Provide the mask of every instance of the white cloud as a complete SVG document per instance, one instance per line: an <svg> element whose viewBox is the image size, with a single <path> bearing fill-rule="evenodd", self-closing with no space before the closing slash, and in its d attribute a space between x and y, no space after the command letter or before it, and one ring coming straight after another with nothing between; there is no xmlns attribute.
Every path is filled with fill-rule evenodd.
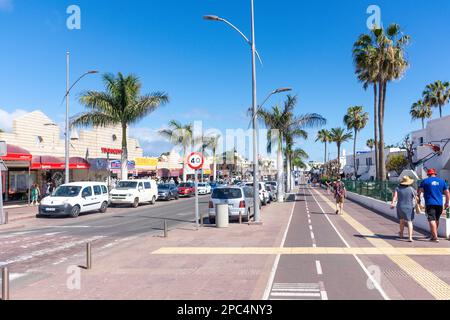
<svg viewBox="0 0 450 320"><path fill-rule="evenodd" d="M0 11L12 12L14 6L13 5L13 0L0 0Z"/></svg>
<svg viewBox="0 0 450 320"><path fill-rule="evenodd" d="M11 131L13 124L13 120L24 115L28 113L27 111L22 110L18 109L14 111L10 112L6 111L7 110L0 109L0 129L1 129L5 131ZM0 4L2 1L4 0L0 0Z"/></svg>
<svg viewBox="0 0 450 320"><path fill-rule="evenodd" d="M171 151L173 149L173 145L166 140L158 134L159 129L156 130L147 128L130 128L129 136L138 140L142 149L144 150L144 154L150 156L158 156L163 153Z"/></svg>

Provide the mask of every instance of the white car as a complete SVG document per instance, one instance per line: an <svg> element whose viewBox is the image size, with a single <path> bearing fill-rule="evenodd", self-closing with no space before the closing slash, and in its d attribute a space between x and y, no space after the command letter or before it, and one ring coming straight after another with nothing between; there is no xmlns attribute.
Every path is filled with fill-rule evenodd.
<svg viewBox="0 0 450 320"><path fill-rule="evenodd" d="M79 182L62 185L55 190L52 195L44 198L40 203L38 217L61 216L69 216L75 219L81 213L98 211L102 213L106 213L109 202L109 194L106 184L93 182Z"/></svg>
<svg viewBox="0 0 450 320"><path fill-rule="evenodd" d="M199 195L204 195L211 194L212 190L211 185L210 187L209 183L199 183L198 186L198 191Z"/></svg>
<svg viewBox="0 0 450 320"><path fill-rule="evenodd" d="M158 197L158 189L156 181L150 180L124 180L117 183L116 187L110 192L110 203L113 205L128 204L135 208L137 208L140 204L144 203L148 203L155 204Z"/></svg>
<svg viewBox="0 0 450 320"><path fill-rule="evenodd" d="M266 191L265 183L261 182L259 182L259 195L262 205L266 206L269 202L270 204L270 196L267 190ZM253 183L252 182L248 182L244 184L248 187L253 187Z"/></svg>

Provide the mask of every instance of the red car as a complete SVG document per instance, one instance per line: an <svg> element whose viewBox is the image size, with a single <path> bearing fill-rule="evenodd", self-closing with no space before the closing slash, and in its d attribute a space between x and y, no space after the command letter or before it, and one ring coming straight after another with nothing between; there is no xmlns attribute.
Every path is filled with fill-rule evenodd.
<svg viewBox="0 0 450 320"><path fill-rule="evenodd" d="M192 183L180 183L178 187L178 192L180 197L190 197L194 195L195 195L195 185Z"/></svg>

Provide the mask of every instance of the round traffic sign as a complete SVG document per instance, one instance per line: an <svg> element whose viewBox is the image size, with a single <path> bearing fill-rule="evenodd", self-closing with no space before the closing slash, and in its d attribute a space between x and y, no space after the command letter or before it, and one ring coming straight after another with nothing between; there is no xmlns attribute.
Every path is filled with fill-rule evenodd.
<svg viewBox="0 0 450 320"><path fill-rule="evenodd" d="M187 159L187 163L190 168L194 170L198 170L202 168L204 164L204 158L202 154L201 153L193 152L195 153L191 153Z"/></svg>

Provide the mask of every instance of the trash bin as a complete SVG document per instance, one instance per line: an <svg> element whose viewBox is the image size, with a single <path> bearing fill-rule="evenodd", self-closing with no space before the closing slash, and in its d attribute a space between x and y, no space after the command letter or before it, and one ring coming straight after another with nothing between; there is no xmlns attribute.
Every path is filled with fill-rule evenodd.
<svg viewBox="0 0 450 320"><path fill-rule="evenodd" d="M220 204L216 205L216 227L219 228L228 228L229 224L229 208L228 204Z"/></svg>

